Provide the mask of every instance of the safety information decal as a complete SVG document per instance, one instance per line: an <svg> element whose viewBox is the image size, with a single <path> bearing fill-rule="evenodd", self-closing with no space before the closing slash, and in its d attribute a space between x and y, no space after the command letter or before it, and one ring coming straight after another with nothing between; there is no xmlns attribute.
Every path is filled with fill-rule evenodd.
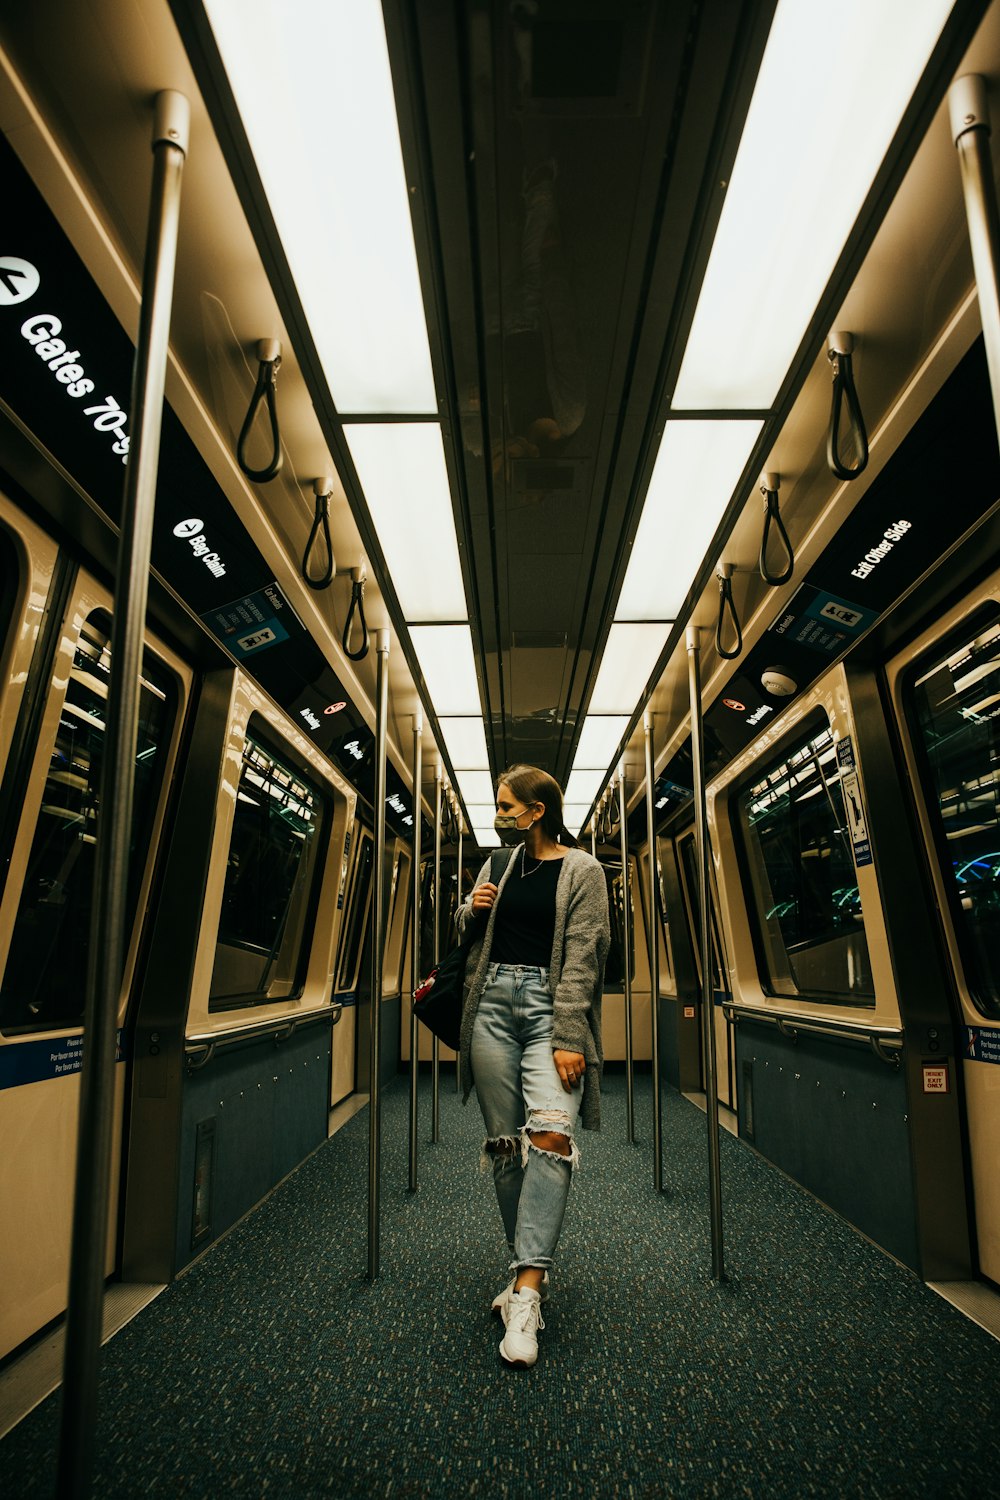
<svg viewBox="0 0 1000 1500"><path fill-rule="evenodd" d="M770 629L772 633L797 644L830 656L838 655L877 619L877 611L853 603L804 583L798 589L784 612Z"/></svg>
<svg viewBox="0 0 1000 1500"><path fill-rule="evenodd" d="M872 863L871 849L854 757L851 736L844 736L837 742L837 753L841 776L840 781L854 854L855 865L859 867Z"/></svg>
<svg viewBox="0 0 1000 1500"><path fill-rule="evenodd" d="M970 1060L1000 1065L1000 1028L967 1027L968 1038L966 1056Z"/></svg>
<svg viewBox="0 0 1000 1500"><path fill-rule="evenodd" d="M289 639L289 633L279 616L291 614L291 607L275 581L255 593L203 614L201 618L217 637L237 656L244 657Z"/></svg>
<svg viewBox="0 0 1000 1500"><path fill-rule="evenodd" d="M48 1037L23 1043L14 1043L0 1048L0 1090L78 1073L82 1070L83 1056L83 1034ZM116 1062L122 1062L121 1035L120 1029L117 1035Z"/></svg>

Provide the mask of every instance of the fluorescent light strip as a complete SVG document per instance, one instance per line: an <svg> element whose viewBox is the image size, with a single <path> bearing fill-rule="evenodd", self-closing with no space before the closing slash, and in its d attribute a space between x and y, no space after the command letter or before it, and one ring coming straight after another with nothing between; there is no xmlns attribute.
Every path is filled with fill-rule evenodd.
<svg viewBox="0 0 1000 1500"><path fill-rule="evenodd" d="M632 710L644 692L666 638L667 630L662 624L614 623L611 627L590 704L591 711L596 714L621 714Z"/></svg>
<svg viewBox="0 0 1000 1500"><path fill-rule="evenodd" d="M481 847L500 847L501 841L492 825L479 827L473 825L473 831L477 844Z"/></svg>
<svg viewBox="0 0 1000 1500"><path fill-rule="evenodd" d="M345 434L404 618L409 622L466 620L468 616L441 432L437 423L344 424Z"/></svg>
<svg viewBox="0 0 1000 1500"><path fill-rule="evenodd" d="M658 452L615 615L616 621L675 620L763 427L762 421L724 420L669 420ZM668 631L661 630L661 647Z"/></svg>
<svg viewBox="0 0 1000 1500"><path fill-rule="evenodd" d="M607 773L605 769L593 769L585 768L577 769L574 765L565 790L565 799L568 804L584 803L584 813L603 789L606 782Z"/></svg>
<svg viewBox="0 0 1000 1500"><path fill-rule="evenodd" d="M574 769L600 769L606 777L608 767L629 724L631 713L607 716L588 713L581 732L574 761Z"/></svg>
<svg viewBox="0 0 1000 1500"><path fill-rule="evenodd" d="M674 409L765 409L772 404L953 5L948 0L779 0L731 176L673 398Z"/></svg>
<svg viewBox="0 0 1000 1500"><path fill-rule="evenodd" d="M460 772L456 771L456 777L463 799L468 807L475 805L493 805L494 790L492 777L488 771L478 771L467 769Z"/></svg>
<svg viewBox="0 0 1000 1500"><path fill-rule="evenodd" d="M436 414L437 406L380 0L301 0L279 5L272 0L205 0L205 6L277 228L334 399L341 413Z"/></svg>
<svg viewBox="0 0 1000 1500"><path fill-rule="evenodd" d="M448 717L439 715L438 720L443 738L453 767L457 774L466 769L489 770L490 765L482 717Z"/></svg>
<svg viewBox="0 0 1000 1500"><path fill-rule="evenodd" d="M447 715L471 716L479 711L480 701L469 625L415 625L410 628L410 636L435 712Z"/></svg>

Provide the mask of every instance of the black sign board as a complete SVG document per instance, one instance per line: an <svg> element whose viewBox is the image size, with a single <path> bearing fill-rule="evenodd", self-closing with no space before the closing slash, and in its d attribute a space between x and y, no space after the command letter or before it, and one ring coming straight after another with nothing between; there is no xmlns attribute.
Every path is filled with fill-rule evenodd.
<svg viewBox="0 0 1000 1500"><path fill-rule="evenodd" d="M761 674L776 668L792 679L799 695L857 640L967 531L990 510L1000 496L1000 459L984 350L981 338L975 343L803 579L774 624L741 660L733 677L706 712L706 773L711 778L792 701L766 692ZM690 745L688 740L666 768L663 779L690 785ZM670 816L676 803L658 812L660 822Z"/></svg>
<svg viewBox="0 0 1000 1500"><path fill-rule="evenodd" d="M114 523L120 521L129 439L133 345L6 139L0 136L0 174L5 210L0 252L0 394L16 415ZM205 625L370 803L374 793L371 736L360 713L309 634L174 412L164 406L151 564ZM388 768L387 821L399 834L410 836L414 800L391 764ZM353 741L365 749L360 761L344 746Z"/></svg>

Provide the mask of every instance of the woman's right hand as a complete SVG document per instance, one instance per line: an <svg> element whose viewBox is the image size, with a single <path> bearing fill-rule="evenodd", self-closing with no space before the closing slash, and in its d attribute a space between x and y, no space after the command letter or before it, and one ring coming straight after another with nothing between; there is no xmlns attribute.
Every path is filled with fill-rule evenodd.
<svg viewBox="0 0 1000 1500"><path fill-rule="evenodd" d="M487 913L491 910L496 900L498 892L498 886L487 881L473 890L471 901L472 909L474 914Z"/></svg>

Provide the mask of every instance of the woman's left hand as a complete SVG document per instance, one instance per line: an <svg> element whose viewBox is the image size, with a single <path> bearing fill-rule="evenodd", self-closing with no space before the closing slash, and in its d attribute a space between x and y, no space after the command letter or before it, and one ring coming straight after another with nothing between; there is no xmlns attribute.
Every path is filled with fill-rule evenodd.
<svg viewBox="0 0 1000 1500"><path fill-rule="evenodd" d="M553 1053L554 1064L566 1091L571 1092L573 1087L582 1082L586 1068L585 1057L581 1054L559 1049L555 1049Z"/></svg>

